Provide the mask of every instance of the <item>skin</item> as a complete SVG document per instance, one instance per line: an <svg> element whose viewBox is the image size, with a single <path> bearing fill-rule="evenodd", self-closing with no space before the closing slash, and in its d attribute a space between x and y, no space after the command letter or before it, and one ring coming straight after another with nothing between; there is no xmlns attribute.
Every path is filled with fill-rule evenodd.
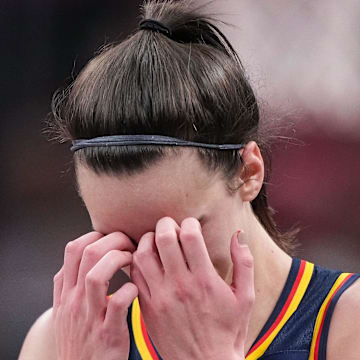
<svg viewBox="0 0 360 360"><path fill-rule="evenodd" d="M263 228L252 211L250 204L260 190L264 175L263 161L257 144L251 141L241 152L248 169L247 173L240 172L235 180L244 183L232 197L226 192L223 181L219 177L206 173L192 150L185 148L181 157L167 159L140 174L127 178L96 174L85 166L77 165L77 174L80 193L87 207L95 231L69 243L66 248L64 266L54 278L54 307L40 317L27 336L19 359L66 359L71 358L53 352L56 346L54 325L64 341L69 339L69 323L56 321L58 310L57 299L77 299L82 292L93 288L93 308L106 307L118 315L107 319L102 316L97 329L114 329L109 333L122 335L109 339L112 346L96 347L99 353L111 350L106 359L119 359L118 350L128 346L120 341L127 340L125 313L118 309L125 309L138 294L143 315L151 337L165 359L190 358L211 358L243 359L271 312L284 286L291 264L291 258L278 247ZM359 310L360 286L358 281L344 293L335 309L329 332L328 359L333 360L342 358L355 359L360 350L359 341ZM232 336L234 341L225 348L210 348L204 339L198 338L194 348L194 340L187 343L186 333L205 321L196 321L196 316L204 310L206 304L208 322L204 324L210 336L227 339ZM127 272L133 283L119 289L108 303L104 303L107 281L120 268ZM238 328L230 320L225 327L228 332L218 332L217 325L220 320L216 315L226 316L221 310L233 305L231 312L236 314ZM200 283L212 291L209 302L200 301L195 290ZM105 331L92 334L93 338L84 333L83 339L89 339L89 346L103 335ZM243 232L240 237L242 246L237 246L235 234L240 228ZM78 352L76 359L91 359L90 354ZM174 323L171 333L160 325L167 322ZM176 327L177 321L186 317L187 326ZM196 265L207 271L187 271ZM179 340L185 341L174 348L170 347ZM180 353L177 349L185 349L191 352ZM87 347L80 345L73 353ZM191 307L183 307L183 303L190 303ZM69 276L64 277L65 267ZM77 307L73 313L81 313ZM76 331L85 331L83 326ZM119 321L119 310L123 320ZM154 301L154 298L168 301ZM179 241L184 252L180 251ZM199 255L191 257L192 252ZM159 295L152 298L151 293Z"/></svg>

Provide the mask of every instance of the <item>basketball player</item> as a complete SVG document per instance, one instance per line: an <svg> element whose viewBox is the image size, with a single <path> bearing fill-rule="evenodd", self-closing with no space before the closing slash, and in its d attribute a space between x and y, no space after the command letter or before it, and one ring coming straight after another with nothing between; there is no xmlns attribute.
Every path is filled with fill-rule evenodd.
<svg viewBox="0 0 360 360"><path fill-rule="evenodd" d="M29 332L20 354L20 360L41 360L210 359L323 360L360 359L360 288L359 275L325 269L290 255L294 233L279 233L266 198L266 183L268 172L266 139L261 127L258 105L237 54L213 21L192 4L182 1L153 1L143 4L143 18L138 29L122 43L106 48L87 65L67 91L57 93L53 100L54 126L61 141L71 140L79 191L89 213L94 231L68 243L65 248L64 265L54 278L54 305L38 319ZM127 272L131 280L110 296L107 296L109 281L120 268Z"/></svg>

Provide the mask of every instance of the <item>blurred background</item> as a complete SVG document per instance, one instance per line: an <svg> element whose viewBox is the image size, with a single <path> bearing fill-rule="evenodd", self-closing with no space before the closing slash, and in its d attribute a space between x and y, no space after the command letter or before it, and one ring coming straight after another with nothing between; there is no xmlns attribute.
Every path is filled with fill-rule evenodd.
<svg viewBox="0 0 360 360"><path fill-rule="evenodd" d="M211 9L232 26L221 26L239 52L254 87L265 107L264 112L278 119L277 126L284 129L283 136L296 137L297 141L283 141L273 150L273 170L269 188L270 204L276 209L279 226L285 230L297 223L302 228L297 256L331 268L360 272L360 189L358 184L360 177L360 1L354 0L284 1L214 0ZM52 305L52 279L62 264L64 247L67 242L90 230L90 223L86 211L74 189L69 144L60 145L48 142L42 132L53 92L70 81L103 44L123 39L137 26L139 1L48 0L24 1L1 0L0 5L0 62L1 74L0 97L1 114L0 127L1 170L0 263L0 359L16 359L27 331L36 318Z"/></svg>

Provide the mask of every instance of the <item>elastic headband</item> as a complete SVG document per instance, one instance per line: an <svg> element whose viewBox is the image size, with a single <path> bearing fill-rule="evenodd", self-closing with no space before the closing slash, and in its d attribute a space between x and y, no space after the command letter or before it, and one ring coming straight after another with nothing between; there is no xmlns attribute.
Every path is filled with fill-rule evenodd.
<svg viewBox="0 0 360 360"><path fill-rule="evenodd" d="M89 139L80 139L72 141L72 146L70 150L74 152L80 149L91 147L104 147L117 146L140 145L159 145L182 146L209 148L223 150L227 150L240 149L246 146L243 144L208 144L195 142L159 135L115 135L111 136L106 136Z"/></svg>
<svg viewBox="0 0 360 360"><path fill-rule="evenodd" d="M149 19L144 19L146 20L141 21L139 25L140 29L143 30L149 30L162 33L163 34L170 38L171 38L172 34L171 30L166 26L159 22L158 21Z"/></svg>

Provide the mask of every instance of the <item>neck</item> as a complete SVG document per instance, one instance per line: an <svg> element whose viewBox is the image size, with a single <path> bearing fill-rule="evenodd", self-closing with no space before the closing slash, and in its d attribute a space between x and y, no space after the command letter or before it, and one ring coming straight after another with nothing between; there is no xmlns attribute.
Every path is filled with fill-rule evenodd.
<svg viewBox="0 0 360 360"><path fill-rule="evenodd" d="M246 344L246 353L249 349L269 317L277 302L283 289L289 273L292 261L290 256L277 246L255 216L250 208L249 203L248 218L245 222L249 225L244 230L245 243L247 243L254 258L254 281L256 298L251 317ZM232 281L232 262L228 269L227 274L224 280L230 285Z"/></svg>

